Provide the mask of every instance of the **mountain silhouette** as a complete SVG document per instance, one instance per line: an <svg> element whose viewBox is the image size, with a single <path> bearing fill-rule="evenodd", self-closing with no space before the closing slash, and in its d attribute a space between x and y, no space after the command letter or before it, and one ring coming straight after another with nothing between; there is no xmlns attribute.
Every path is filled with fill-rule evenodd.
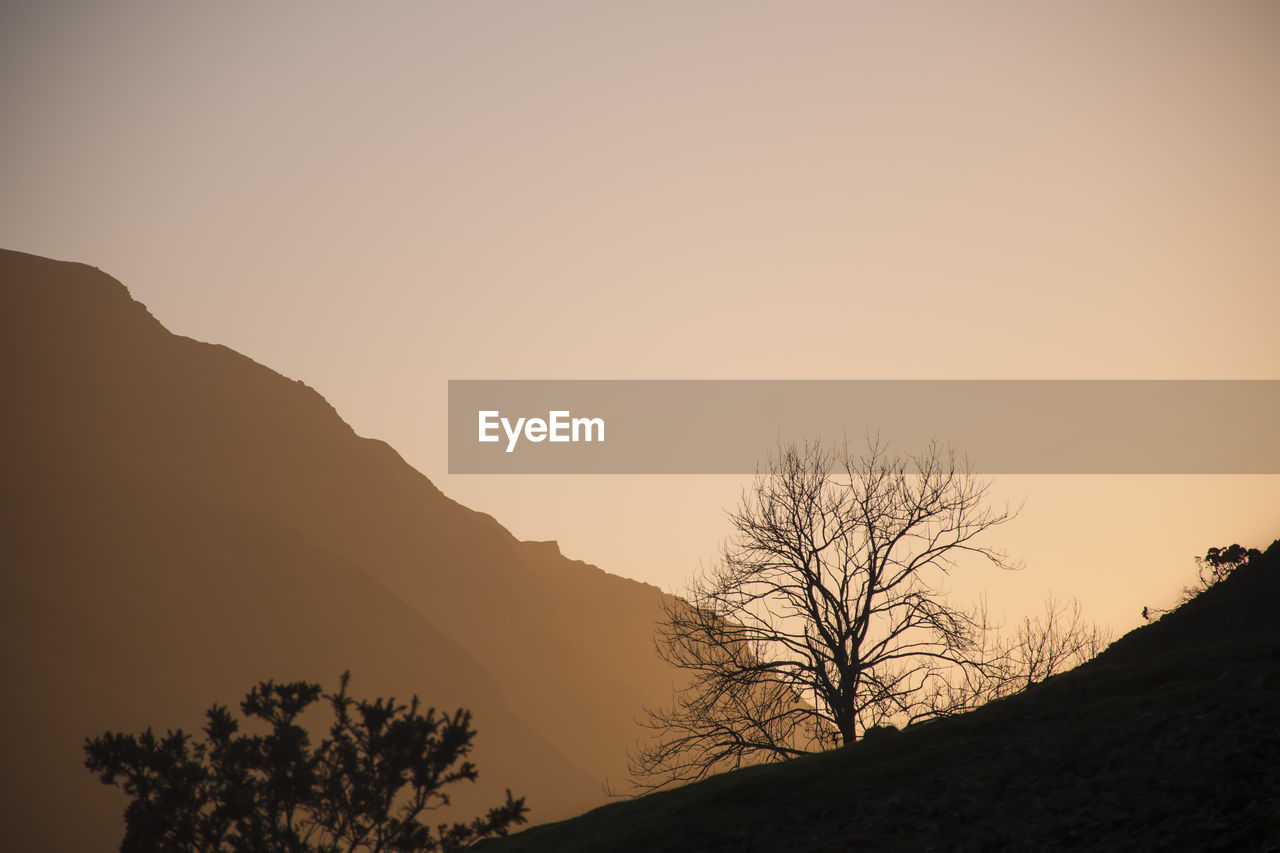
<svg viewBox="0 0 1280 853"><path fill-rule="evenodd" d="M231 350L171 334L117 281L93 267L0 251L0 388L3 452L0 600L6 694L0 724L5 769L0 824L11 850L110 850L120 841L125 795L96 781L83 767L83 739L109 731L198 729L211 702L234 703L257 681L306 679L328 685L349 668L358 696L420 696L426 705L473 710L479 783L454 795L459 811L493 805L507 787L528 799L533 822L566 817L602 801L601 782L621 779L640 707L668 701L674 674L652 654L661 591L562 556L554 543L520 542L491 517L453 502L383 442L357 436L318 393Z"/></svg>

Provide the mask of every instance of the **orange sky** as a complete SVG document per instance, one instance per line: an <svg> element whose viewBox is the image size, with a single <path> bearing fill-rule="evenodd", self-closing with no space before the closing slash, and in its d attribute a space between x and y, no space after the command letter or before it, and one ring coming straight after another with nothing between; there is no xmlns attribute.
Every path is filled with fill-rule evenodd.
<svg viewBox="0 0 1280 853"><path fill-rule="evenodd" d="M448 477L445 468L445 381L450 378L1280 378L1280 7L1273 2L1074 2L874 3L58 3L0 10L0 243L9 248L92 263L122 280L172 331L228 345L319 390L360 433L385 439L454 498L495 515L522 538L559 538L566 553L671 589L714 553L739 482L733 478ZM1164 604L1193 572L1191 556L1216 543L1263 544L1280 534L1280 477L1006 477L997 489L1027 506L1004 540L1029 566L1019 577L991 580L992 601L1018 610L1048 588L1082 597L1090 614L1123 630L1144 603ZM985 578L956 583L963 593L983 589Z"/></svg>

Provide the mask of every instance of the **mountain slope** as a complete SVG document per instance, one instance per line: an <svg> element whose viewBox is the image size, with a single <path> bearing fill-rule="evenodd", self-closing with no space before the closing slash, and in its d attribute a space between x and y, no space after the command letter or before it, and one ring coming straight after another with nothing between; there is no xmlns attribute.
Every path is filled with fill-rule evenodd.
<svg viewBox="0 0 1280 853"><path fill-rule="evenodd" d="M1280 622L1273 613L1280 598L1280 540L1261 558L1158 623L1136 629L1095 660L1027 691L955 718L934 721L820 755L728 773L694 785L600 808L570 821L533 828L481 846L486 853L572 853L576 851L718 853L758 851L1011 850L1280 850Z"/></svg>
<svg viewBox="0 0 1280 853"><path fill-rule="evenodd" d="M474 710L481 781L463 800L469 808L497 800L506 786L529 797L534 821L563 817L601 801L600 782L621 775L639 707L669 699L672 675L651 653L660 591L563 557L552 544L519 542L493 519L452 502L384 443L357 437L318 394L230 350L169 334L117 281L90 267L0 251L0 391L3 449L3 659L19 702L5 703L0 748L13 757L0 807L5 835L27 849L104 849L104 837L118 838L123 797L94 781L80 765L82 739L108 728L195 727L208 704L234 702L257 680L306 678L330 685L349 667L356 695L418 694L428 703ZM78 804L75 822L50 820L70 799Z"/></svg>

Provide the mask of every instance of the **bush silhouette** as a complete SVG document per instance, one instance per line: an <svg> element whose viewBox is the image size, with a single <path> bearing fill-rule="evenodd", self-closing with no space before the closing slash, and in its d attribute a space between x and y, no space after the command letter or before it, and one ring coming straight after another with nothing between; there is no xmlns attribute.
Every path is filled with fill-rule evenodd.
<svg viewBox="0 0 1280 853"><path fill-rule="evenodd" d="M1245 548L1237 543L1226 547L1213 547L1208 549L1205 556L1195 558L1198 570L1196 583L1182 589L1182 601L1188 601L1224 580L1239 567L1261 556L1261 552L1255 548Z"/></svg>
<svg viewBox="0 0 1280 853"><path fill-rule="evenodd" d="M469 712L460 709L452 714L420 713L417 697L407 706L391 700L356 701L347 695L349 673L343 674L338 692L323 695L320 686L300 681L283 684L266 681L251 689L239 707L245 718L267 724L266 734L244 734L227 707L215 705L209 709L202 742L179 730L158 736L149 728L140 735L109 733L86 741L86 767L108 784L120 785L132 799L125 812L126 828L121 853L164 850L194 853L335 853L339 851L456 851L485 836L505 835L510 825L523 823L526 806L508 790L506 802L469 822L442 823L434 827L423 821L431 812L451 802L443 789L453 782L477 779L476 767L466 759L474 737ZM310 733L297 722L304 711L323 698L334 716L328 736L313 747Z"/></svg>

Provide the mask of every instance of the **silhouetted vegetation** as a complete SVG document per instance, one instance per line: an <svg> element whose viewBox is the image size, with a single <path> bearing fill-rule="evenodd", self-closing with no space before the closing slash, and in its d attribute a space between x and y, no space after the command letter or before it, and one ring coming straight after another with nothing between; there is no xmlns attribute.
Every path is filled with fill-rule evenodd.
<svg viewBox="0 0 1280 853"><path fill-rule="evenodd" d="M467 710L438 715L433 708L421 714L417 696L406 706L391 699L355 700L347 695L349 672L336 693L323 695L318 684L262 682L248 693L239 708L246 718L266 725L265 734L240 733L240 724L224 705L209 708L203 742L177 729L159 737L149 728L140 735L110 733L86 741L86 767L106 783L120 786L132 798L125 812L126 830L121 853L312 853L459 850L484 837L506 834L510 825L524 823L525 803L508 792L506 802L471 821L428 825L426 816L451 802L445 787L478 777L475 766L466 759L475 736ZM322 698L333 714L328 736L316 744L298 719Z"/></svg>
<svg viewBox="0 0 1280 853"><path fill-rule="evenodd" d="M1224 580L1239 567L1260 556L1262 552L1255 548L1246 548L1238 544L1233 544L1224 548L1214 547L1208 549L1205 556L1196 558L1197 570L1197 581L1182 589L1182 601L1187 601Z"/></svg>
<svg viewBox="0 0 1280 853"><path fill-rule="evenodd" d="M1197 568L1196 581L1181 588L1174 609L1193 601L1206 591L1218 585L1239 568L1263 557L1263 552L1255 548L1247 548L1238 544L1234 544L1224 547L1209 547L1204 557L1194 557ZM1172 611L1171 609L1148 606L1144 606L1141 614L1144 621L1153 621Z"/></svg>
<svg viewBox="0 0 1280 853"><path fill-rule="evenodd" d="M1134 629L1092 662L965 714L906 727L897 733L875 727L849 747L723 774L680 788L603 806L580 817L483 843L482 849L499 853L678 853L964 850L1280 850L1280 624L1273 611L1280 596L1280 539L1197 598L1159 622ZM1058 606L1059 620L1070 624L1071 607ZM1220 561L1231 562L1230 549L1219 549Z"/></svg>
<svg viewBox="0 0 1280 853"><path fill-rule="evenodd" d="M1066 602L1051 595L1045 601L1040 615L1024 617L1008 638L997 641L995 653L989 656L981 672L988 682L980 692L983 699L998 698L1025 690L1055 675L1071 669L1091 659L1103 651L1111 640L1111 634L1084 619L1081 606L1077 598Z"/></svg>
<svg viewBox="0 0 1280 853"><path fill-rule="evenodd" d="M633 753L632 776L641 788L657 788L747 764L776 761L855 741L865 730L891 722L900 725L960 712L989 697L998 685L1013 684L1012 674L993 666L990 631L983 610L952 607L941 594L941 581L963 555L1010 569L1006 555L980 542L982 534L1012 518L1010 512L984 506L989 483L973 477L952 452L935 443L916 457L891 457L874 441L862 456L851 455L846 445L834 454L817 444L781 447L730 517L736 535L724 546L720 563L693 583L684 599L669 603L658 646L664 660L692 674L690 686L676 694L673 707L649 710L647 724L657 735Z"/></svg>

